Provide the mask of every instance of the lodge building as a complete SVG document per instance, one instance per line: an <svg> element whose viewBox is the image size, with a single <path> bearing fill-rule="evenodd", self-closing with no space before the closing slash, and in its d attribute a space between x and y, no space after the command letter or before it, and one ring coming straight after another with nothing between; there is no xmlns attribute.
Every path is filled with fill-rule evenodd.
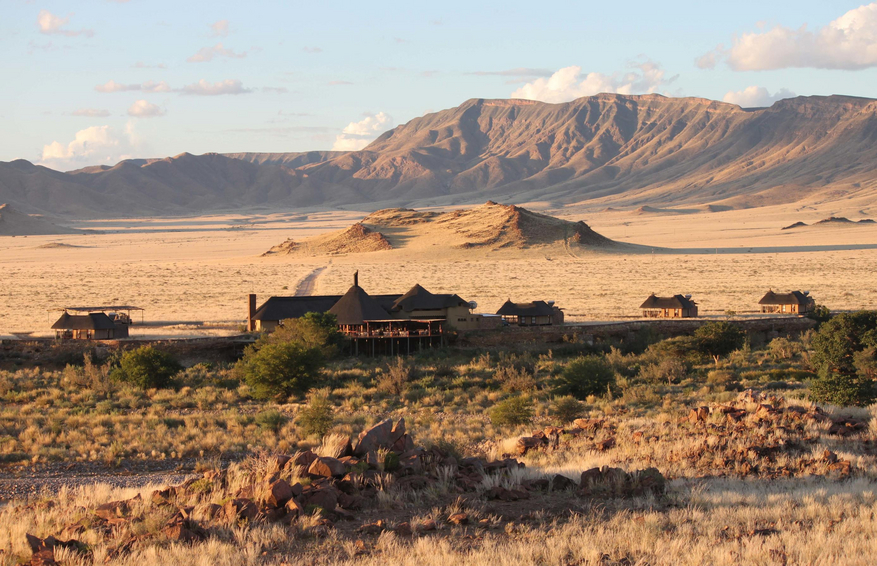
<svg viewBox="0 0 877 566"><path fill-rule="evenodd" d="M698 316L698 310L697 303L691 299L691 295L683 295L679 294L668 297L659 297L652 293L641 306L644 318L692 318Z"/></svg>
<svg viewBox="0 0 877 566"><path fill-rule="evenodd" d="M759 302L761 306L761 312L765 314L806 314L814 310L815 306L815 300L810 296L809 291L793 291L786 293L774 293L771 288Z"/></svg>

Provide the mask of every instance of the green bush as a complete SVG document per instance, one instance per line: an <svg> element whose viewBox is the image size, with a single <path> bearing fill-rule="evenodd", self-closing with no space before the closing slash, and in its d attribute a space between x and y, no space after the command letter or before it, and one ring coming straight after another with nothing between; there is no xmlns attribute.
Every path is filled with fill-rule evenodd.
<svg viewBox="0 0 877 566"><path fill-rule="evenodd" d="M252 388L253 396L259 399L279 398L306 391L314 385L324 364L323 352L319 348L307 346L298 342L281 342L250 346L244 356L235 366L235 374Z"/></svg>
<svg viewBox="0 0 877 566"><path fill-rule="evenodd" d="M615 379L615 374L611 367L602 356L590 355L577 358L570 362L556 381L555 392L561 395L570 395L580 400L584 400L591 395L601 396L608 392Z"/></svg>
<svg viewBox="0 0 877 566"><path fill-rule="evenodd" d="M520 425L530 423L533 417L533 402L529 397L523 396L517 396L508 398L500 402L490 411L489 415L492 423L497 426L516 425Z"/></svg>
<svg viewBox="0 0 877 566"><path fill-rule="evenodd" d="M875 374L873 366L868 362L869 357L868 352L877 347L877 311L862 311L855 313L844 313L836 316L821 325L811 344L813 349L812 363L818 374L818 378L811 384L811 398L816 401L827 402L842 406L865 406L877 399L877 389L874 378Z"/></svg>
<svg viewBox="0 0 877 566"><path fill-rule="evenodd" d="M329 392L327 388L322 390L314 390L308 396L308 401L306 406L300 410L295 422L300 429L304 436L318 435L321 439L334 425L334 412L333 407L329 399Z"/></svg>
<svg viewBox="0 0 877 566"><path fill-rule="evenodd" d="M585 408L583 404L578 400L571 396L562 396L554 399L551 406L551 413L556 419L561 426L571 422L584 414Z"/></svg>
<svg viewBox="0 0 877 566"><path fill-rule="evenodd" d="M309 312L299 318L287 320L273 332L265 335L259 340L258 345L298 342L309 348L316 348L320 350L326 359L331 359L341 350L344 344L344 338L338 330L337 319L334 314Z"/></svg>
<svg viewBox="0 0 877 566"><path fill-rule="evenodd" d="M717 365L722 357L726 356L735 350L743 346L745 335L737 325L727 322L707 322L696 330L694 334L698 350L705 355L712 357Z"/></svg>
<svg viewBox="0 0 877 566"><path fill-rule="evenodd" d="M257 414L255 418L255 422L259 428L277 433L288 420L286 416L276 410L266 410Z"/></svg>
<svg viewBox="0 0 877 566"><path fill-rule="evenodd" d="M158 388L164 388L170 386L175 375L182 370L182 366L170 355L151 346L144 346L125 352L120 358L118 367L113 370L111 375L115 380L131 384L141 389Z"/></svg>
<svg viewBox="0 0 877 566"><path fill-rule="evenodd" d="M378 375L376 386L378 391L384 393L399 396L403 394L408 387L409 382L415 378L416 374L415 368L402 357L398 355L394 360L388 364L386 371Z"/></svg>

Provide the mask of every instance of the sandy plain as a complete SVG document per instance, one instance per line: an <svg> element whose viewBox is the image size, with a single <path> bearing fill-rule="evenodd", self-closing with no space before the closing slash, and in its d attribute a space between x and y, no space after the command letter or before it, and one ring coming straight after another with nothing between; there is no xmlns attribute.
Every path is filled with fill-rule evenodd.
<svg viewBox="0 0 877 566"><path fill-rule="evenodd" d="M435 292L453 292L478 303L478 312L493 312L506 300L555 300L572 322L599 321L637 317L639 304L650 294L691 293L705 315L722 315L730 310L742 315L757 310L757 302L766 290L809 289L818 302L838 311L877 307L877 224L843 224L780 230L797 221L812 223L830 216L845 216L855 221L866 217L870 210L778 207L712 212L696 209L668 212L607 211L597 212L553 208L547 203L531 203L523 206L570 220L584 220L599 233L618 241L643 246L638 253L610 253L554 246L502 251L462 250L427 241L394 250L323 257L260 256L263 252L288 238L298 239L347 227L367 214L355 211L222 215L188 218L114 219L76 223L74 227L93 231L82 235L0 237L0 336L47 336L58 313L51 309L94 304L131 304L143 307L146 325L134 328L133 337L192 337L234 333L246 316L246 294L290 295L313 270L325 266L313 282L314 294L341 294L350 286L353 270L359 270L362 287L373 293L402 293L417 282Z"/></svg>

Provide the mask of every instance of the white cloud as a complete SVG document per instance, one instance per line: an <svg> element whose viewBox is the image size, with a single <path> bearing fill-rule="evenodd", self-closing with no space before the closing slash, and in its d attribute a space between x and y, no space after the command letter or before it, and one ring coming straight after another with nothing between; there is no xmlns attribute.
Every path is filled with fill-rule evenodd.
<svg viewBox="0 0 877 566"><path fill-rule="evenodd" d="M232 95L243 94L252 92L251 89L244 88L241 81L236 79L229 79L215 83L211 83L201 78L199 82L186 86L182 89L183 94L192 95L212 96L217 95Z"/></svg>
<svg viewBox="0 0 877 566"><path fill-rule="evenodd" d="M153 93L164 92L169 92L172 90L169 84L164 81L154 82L156 81L148 81L141 84L125 84L119 83L113 80L111 80L106 83L95 87L95 90L102 93L110 93L130 91L140 91Z"/></svg>
<svg viewBox="0 0 877 566"><path fill-rule="evenodd" d="M772 95L765 87L757 86L750 86L741 91L731 91L725 94L722 101L738 105L744 108L752 108L769 107L778 100L795 97L795 93L787 89L783 88Z"/></svg>
<svg viewBox="0 0 877 566"><path fill-rule="evenodd" d="M370 114L358 122L352 122L347 125L337 137L333 145L332 149L336 151L357 151L364 148L379 135L392 127L393 123L392 117L382 111L377 114Z"/></svg>
<svg viewBox="0 0 877 566"><path fill-rule="evenodd" d="M213 36L223 37L227 36L229 32L229 20L225 19L214 22L210 27L213 31Z"/></svg>
<svg viewBox="0 0 877 566"><path fill-rule="evenodd" d="M37 20L37 24L41 33L46 34L62 35L70 37L81 35L91 38L94 34L93 30L86 29L76 30L63 29L69 22L69 17L62 18L53 14L47 10L41 10L38 15Z"/></svg>
<svg viewBox="0 0 877 566"><path fill-rule="evenodd" d="M133 124L129 123L126 127L124 132L118 132L107 126L94 126L76 132L73 140L65 145L57 141L47 144L43 148L39 164L59 170L68 170L88 165L99 164L113 164L121 160L131 158L133 154L142 152L143 146L134 131Z"/></svg>
<svg viewBox="0 0 877 566"><path fill-rule="evenodd" d="M788 68L811 68L855 70L877 66L877 1L849 11L827 25L810 32L805 25L797 29L776 26L766 31L746 33L734 38L730 49L718 48L698 60L710 61L706 57L725 60L729 67L736 71L765 70Z"/></svg>
<svg viewBox="0 0 877 566"><path fill-rule="evenodd" d="M88 117L92 118L97 117L106 117L110 116L110 111L103 109L93 109L88 108L84 109L79 109L72 112L72 116Z"/></svg>
<svg viewBox="0 0 877 566"><path fill-rule="evenodd" d="M196 53L187 59L188 62L208 62L214 59L214 57L237 58L243 58L247 56L247 52L236 53L233 50L224 48L223 44L221 42L211 47L205 47L201 49Z"/></svg>
<svg viewBox="0 0 877 566"><path fill-rule="evenodd" d="M136 100L129 108L127 112L129 116L140 118L147 118L163 116L166 113L160 107L145 100Z"/></svg>
<svg viewBox="0 0 877 566"><path fill-rule="evenodd" d="M610 75L595 72L583 74L580 66L565 67L555 72L549 77L539 78L524 85L512 93L510 97L536 100L552 103L568 102L577 98L603 93L636 94L653 93L672 82L676 78L665 79L665 72L659 63L648 60L631 64L632 71Z"/></svg>
<svg viewBox="0 0 877 566"><path fill-rule="evenodd" d="M145 63L141 61L137 61L133 66L133 68L151 69L152 68L165 69L167 65L163 64L158 64L152 65Z"/></svg>

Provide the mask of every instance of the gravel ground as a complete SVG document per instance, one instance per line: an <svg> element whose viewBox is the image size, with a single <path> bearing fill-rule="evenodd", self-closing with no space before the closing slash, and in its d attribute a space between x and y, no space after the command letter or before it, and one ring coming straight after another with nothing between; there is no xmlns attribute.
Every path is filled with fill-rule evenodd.
<svg viewBox="0 0 877 566"><path fill-rule="evenodd" d="M178 462L152 462L142 464L121 466L117 468L110 468L90 463L62 464L8 468L0 470L0 506L4 502L43 493L56 493L63 485L69 488L98 483L103 483L122 488L131 487L139 487L152 484L175 484L180 483L193 475L191 466L182 465Z"/></svg>

